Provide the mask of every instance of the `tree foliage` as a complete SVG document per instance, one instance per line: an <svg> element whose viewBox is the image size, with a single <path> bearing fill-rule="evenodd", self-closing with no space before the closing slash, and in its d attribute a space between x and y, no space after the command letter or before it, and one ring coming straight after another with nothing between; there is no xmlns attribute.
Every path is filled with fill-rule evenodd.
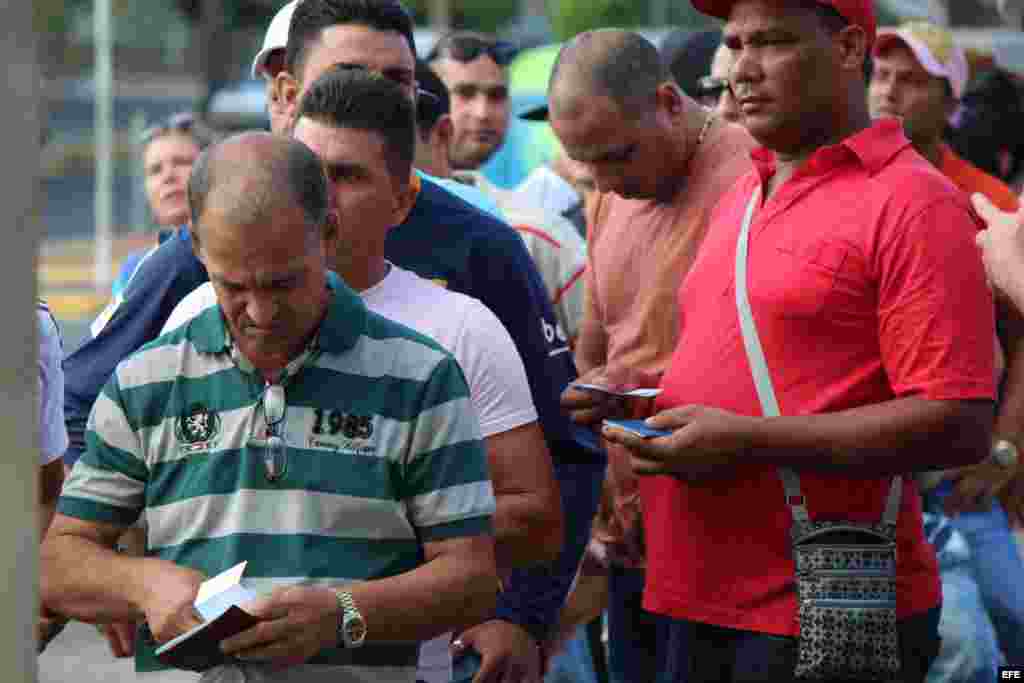
<svg viewBox="0 0 1024 683"><path fill-rule="evenodd" d="M622 27L639 25L644 22L647 12L646 3L627 0L548 0L548 11L552 28L558 40L565 40L583 31L604 27L615 26Z"/></svg>

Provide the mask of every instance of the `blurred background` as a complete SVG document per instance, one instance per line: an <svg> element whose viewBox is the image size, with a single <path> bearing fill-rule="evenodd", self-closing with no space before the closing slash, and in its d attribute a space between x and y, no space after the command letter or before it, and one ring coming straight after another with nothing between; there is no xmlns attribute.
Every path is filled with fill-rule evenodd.
<svg viewBox="0 0 1024 683"><path fill-rule="evenodd" d="M39 34L39 61L43 80L44 116L39 226L43 236L39 272L41 291L62 322L67 348L75 348L88 324L110 298L110 283L126 255L152 244L155 224L144 195L139 140L145 128L175 112L194 110L219 130L267 126L263 82L250 79L249 66L272 16L284 2L276 0L32 0ZM548 73L560 42L582 30L605 26L635 26L657 44L675 28L697 31L716 25L685 2L664 0L411 0L406 3L417 19L417 47L424 56L441 34L454 27L493 32L522 48L510 71L513 112L542 101ZM990 60L1017 74L1024 74L1024 36L1021 32L1023 0L878 0L877 7L883 24L923 16L953 27L978 60ZM490 180L506 188L516 185L533 166L549 159L557 145L546 124L516 121L501 152L483 170Z"/></svg>

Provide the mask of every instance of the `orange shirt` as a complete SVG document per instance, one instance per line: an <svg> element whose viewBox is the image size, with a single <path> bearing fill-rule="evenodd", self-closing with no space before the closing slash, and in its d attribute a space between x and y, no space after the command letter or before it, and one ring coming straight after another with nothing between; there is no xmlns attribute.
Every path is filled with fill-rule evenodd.
<svg viewBox="0 0 1024 683"><path fill-rule="evenodd" d="M748 133L739 126L717 122L691 159L685 184L670 203L626 199L612 193L599 194L590 212L583 320L576 348L577 362L581 374L602 363L612 368L626 368L657 376L667 368L678 337L679 327L676 312L676 295L706 233L712 209L738 178L751 168L749 153L756 145ZM610 544L609 551L618 563L633 567L643 562L634 540L640 524L639 495L627 452L609 444L609 470L606 486L611 489L614 515L596 527L594 536Z"/></svg>
<svg viewBox="0 0 1024 683"><path fill-rule="evenodd" d="M941 162L939 168L940 172L949 178L961 189L970 195L976 193L984 194L995 206L1004 211L1015 212L1019 209L1019 198L1005 183L981 170L955 154L947 145L943 145Z"/></svg>

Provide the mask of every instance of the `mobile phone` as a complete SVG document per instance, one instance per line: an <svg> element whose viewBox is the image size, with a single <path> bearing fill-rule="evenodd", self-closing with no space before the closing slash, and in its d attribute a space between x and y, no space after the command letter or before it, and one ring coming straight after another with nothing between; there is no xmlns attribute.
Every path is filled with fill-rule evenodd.
<svg viewBox="0 0 1024 683"><path fill-rule="evenodd" d="M652 398L656 397L661 393L661 389L653 388L643 388L626 391L619 391L600 385L577 382L573 382L570 387L581 390L594 392L618 397L633 398Z"/></svg>
<svg viewBox="0 0 1024 683"><path fill-rule="evenodd" d="M638 419L631 420L605 419L602 424L616 428L645 439L652 438L662 437L671 435L673 431L656 429L647 426L644 420Z"/></svg>

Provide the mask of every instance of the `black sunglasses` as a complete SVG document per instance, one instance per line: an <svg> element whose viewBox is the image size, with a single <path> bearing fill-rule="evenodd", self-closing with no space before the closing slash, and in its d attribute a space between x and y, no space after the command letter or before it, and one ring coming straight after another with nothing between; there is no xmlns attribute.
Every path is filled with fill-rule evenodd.
<svg viewBox="0 0 1024 683"><path fill-rule="evenodd" d="M444 55L448 56L460 62L469 62L484 54L488 55L498 66L506 66L514 59L518 52L516 46L506 41L486 39L478 36L462 34L450 36L443 39L432 49L426 61L432 62Z"/></svg>
<svg viewBox="0 0 1024 683"><path fill-rule="evenodd" d="M148 128L143 132L138 143L145 145L156 138L166 134L174 132L181 133L191 133L196 125L197 119L195 115L191 112L179 112L171 116L155 125Z"/></svg>

